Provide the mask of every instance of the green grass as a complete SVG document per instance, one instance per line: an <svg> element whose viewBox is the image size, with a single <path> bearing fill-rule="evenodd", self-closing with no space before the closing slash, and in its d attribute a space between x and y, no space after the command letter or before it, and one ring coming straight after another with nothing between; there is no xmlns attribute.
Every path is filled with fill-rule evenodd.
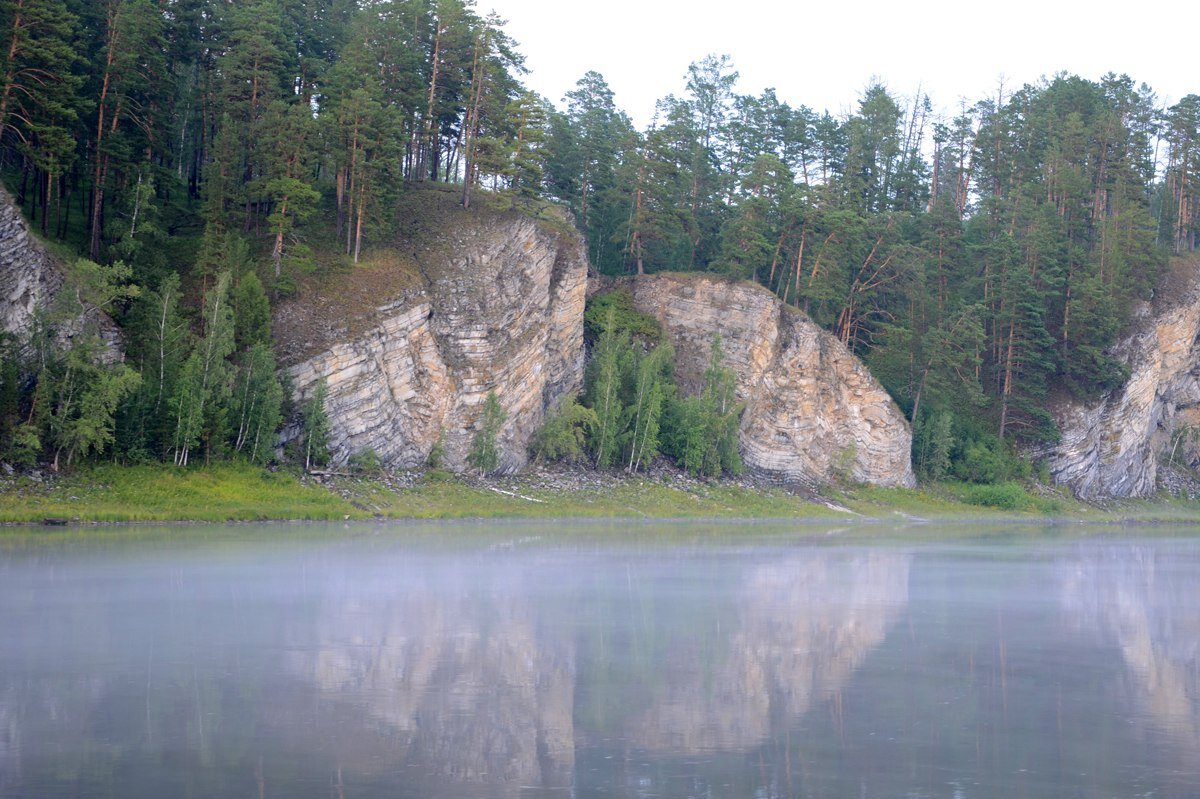
<svg viewBox="0 0 1200 799"><path fill-rule="evenodd" d="M226 463L208 468L177 469L163 465L125 467L97 466L41 483L24 476L0 482L0 523L37 523L49 518L86 522L329 520L383 518L415 520L537 518L749 519L998 521L1067 519L1103 523L1200 523L1200 501L1168 497L1111 502L1102 508L1075 500L1063 492L1035 489L1020 483L989 485L943 483L912 489L853 486L826 489L823 497L798 495L782 488L749 488L728 483L710 483L646 477L604 480L602 484L569 491L553 490L520 477L480 484L434 470L410 488L393 488L373 477L338 478L332 487L309 483L288 472L273 472L243 464Z"/></svg>
<svg viewBox="0 0 1200 799"><path fill-rule="evenodd" d="M856 486L837 494L847 506L867 515L877 515L884 512L934 518L958 518L972 516L1012 517L1016 516L1045 517L1066 517L1086 519L1102 519L1105 515L1096 508L1074 499L1061 490L1048 490L1044 493L1036 493L1023 483L1011 482L990 485L944 482L925 485L915 489Z"/></svg>
<svg viewBox="0 0 1200 799"><path fill-rule="evenodd" d="M578 517L583 518L826 518L845 515L782 490L755 490L724 484L678 487L647 478L630 478L599 488L562 492L506 482L494 486L508 495L437 472L427 475L416 487L391 491L372 481L343 481L342 488L352 493L355 504L387 518L425 519Z"/></svg>
<svg viewBox="0 0 1200 799"><path fill-rule="evenodd" d="M223 464L207 468L176 469L168 466L97 466L44 484L23 477L0 487L0 522L39 522L48 518L106 522L133 522L181 520L214 521L285 519L341 519L367 516L327 489L303 484L296 476L241 464Z"/></svg>

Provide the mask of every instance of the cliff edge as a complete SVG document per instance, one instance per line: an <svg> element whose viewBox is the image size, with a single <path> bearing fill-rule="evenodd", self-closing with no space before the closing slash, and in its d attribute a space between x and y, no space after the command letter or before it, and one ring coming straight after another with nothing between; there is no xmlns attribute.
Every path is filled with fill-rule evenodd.
<svg viewBox="0 0 1200 799"><path fill-rule="evenodd" d="M1200 257L1177 260L1166 283L1158 290L1156 302L1141 305L1131 332L1109 351L1128 366L1131 375L1124 386L1093 402L1065 401L1052 408L1061 432L1060 443L1040 454L1045 457L1055 481L1067 485L1079 498L1143 497L1156 492L1160 464L1171 458L1194 469L1200 465L1200 442L1187 432L1200 426Z"/></svg>

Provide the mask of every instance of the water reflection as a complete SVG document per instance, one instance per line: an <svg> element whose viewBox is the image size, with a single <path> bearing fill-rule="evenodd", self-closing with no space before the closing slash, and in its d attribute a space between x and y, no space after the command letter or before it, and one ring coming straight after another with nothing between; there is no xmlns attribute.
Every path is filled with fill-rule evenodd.
<svg viewBox="0 0 1200 799"><path fill-rule="evenodd" d="M632 746L652 751L686 755L713 750L742 750L761 745L773 732L783 731L817 702L836 701L845 683L874 647L880 644L907 602L909 555L895 552L853 553L817 551L748 570L733 590L735 609L727 637L710 645L686 629L667 632L670 642L655 670L663 676L646 710L630 718L625 735Z"/></svg>
<svg viewBox="0 0 1200 799"><path fill-rule="evenodd" d="M1062 565L1064 611L1080 627L1119 649L1126 674L1120 689L1132 696L1142 711L1134 720L1151 728L1177 758L1177 767L1200 776L1200 593L1195 560L1154 546L1131 544L1112 544L1086 548Z"/></svg>
<svg viewBox="0 0 1200 799"><path fill-rule="evenodd" d="M794 538L666 540L600 542L551 538L466 539L452 549L396 537L314 539L285 546L239 541L142 549L37 549L0 554L0 796L160 796L513 797L1034 797L1200 796L1200 547L1189 541L965 545L817 545Z"/></svg>
<svg viewBox="0 0 1200 799"><path fill-rule="evenodd" d="M291 634L297 646L288 659L289 672L316 686L329 714L348 704L370 721L338 732L339 763L355 762L357 771L402 769L408 782L446 789L449 784L489 785L491 795L514 795L523 787L569 788L574 765L573 692L575 668L571 641L541 626L535 600L522 589L538 579L537 570L522 562L510 563L507 570L482 569L470 562L447 568L435 563L410 564L395 562L366 581L349 572L337 572L323 588L314 630L302 625ZM362 763L362 736L377 736L386 735L387 751L371 763Z"/></svg>

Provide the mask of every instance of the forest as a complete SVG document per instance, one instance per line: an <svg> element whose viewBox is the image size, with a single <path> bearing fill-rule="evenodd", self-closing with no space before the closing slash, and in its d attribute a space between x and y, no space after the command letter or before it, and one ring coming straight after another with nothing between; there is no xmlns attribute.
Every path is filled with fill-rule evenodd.
<svg viewBox="0 0 1200 799"><path fill-rule="evenodd" d="M393 235L395 198L428 182L453 183L465 207L483 192L542 198L566 205L585 236L593 269L606 275L702 270L759 283L836 335L867 363L913 423L915 467L922 478L992 482L1030 474L1021 447L1058 436L1046 404L1057 396L1093 397L1121 383L1126 369L1107 353L1139 301L1150 300L1172 257L1200 247L1200 94L1165 106L1149 87L1125 75L1056 75L1024 87L1002 87L946 113L925 95L901 97L880 81L863 88L852 114L836 116L776 96L740 94L734 59L708 55L681 70L681 93L662 98L648 127L635 128L600 74L589 71L564 98L541 98L523 85L523 57L496 15L483 16L469 0L2 0L0 12L0 174L30 223L71 266L75 306L47 310L22 340L4 340L0 373L0 460L61 465L96 457L186 465L202 458L274 459L276 431L285 418L300 417L307 432L297 459L319 458L324 425L318 407L291 408L271 349L270 306L334 262L347 270ZM689 452L687 430L729 428L716 342L708 398L670 398L669 376L625 315L590 317L591 379L572 422L553 419L596 465L631 468L661 450L696 472L736 470L736 451ZM635 412L605 423L601 397L618 392L630 408L657 368L662 375L663 440L648 448L645 421ZM106 361L96 336L55 334L84 302L108 312L124 330L125 362ZM622 366L603 360L633 337L644 354Z"/></svg>

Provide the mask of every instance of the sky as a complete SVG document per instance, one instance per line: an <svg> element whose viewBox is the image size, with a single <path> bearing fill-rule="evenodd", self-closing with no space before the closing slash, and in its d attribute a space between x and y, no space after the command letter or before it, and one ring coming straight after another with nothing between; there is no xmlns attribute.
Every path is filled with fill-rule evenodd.
<svg viewBox="0 0 1200 799"><path fill-rule="evenodd" d="M1006 3L951 0L804 2L800 0L548 0L477 0L479 11L496 10L527 60L526 84L562 108L562 97L588 69L602 73L615 93L615 102L642 128L652 119L655 101L669 93L683 94L687 66L709 54L729 54L740 77L736 91L751 95L773 86L782 101L840 115L852 112L863 89L877 77L896 97L911 98L920 88L940 111L951 114L961 103L995 95L1002 82L1005 93L1063 70L1096 81L1109 70L1149 84L1168 106L1188 93L1200 93L1200 75L1186 50L1169 44L1171 18L1180 26L1200 18L1192 3L1181 3L1188 11L1176 14L1149 13L1096 0L1010 0Z"/></svg>

